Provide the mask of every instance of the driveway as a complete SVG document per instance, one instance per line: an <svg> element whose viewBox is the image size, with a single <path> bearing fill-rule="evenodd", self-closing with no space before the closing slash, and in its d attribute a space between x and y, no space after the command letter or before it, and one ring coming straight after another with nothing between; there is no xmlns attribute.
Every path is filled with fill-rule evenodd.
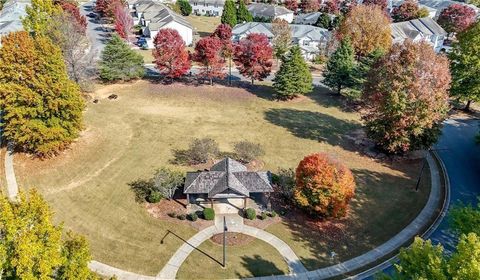
<svg viewBox="0 0 480 280"><path fill-rule="evenodd" d="M93 51L96 59L98 59L108 40L111 34L110 28L105 27L102 21L94 16L92 15L99 15L93 11L95 6L94 1L90 1L81 5L80 9L80 13L87 18L87 28L86 32L89 39L91 43L91 47L90 51Z"/></svg>

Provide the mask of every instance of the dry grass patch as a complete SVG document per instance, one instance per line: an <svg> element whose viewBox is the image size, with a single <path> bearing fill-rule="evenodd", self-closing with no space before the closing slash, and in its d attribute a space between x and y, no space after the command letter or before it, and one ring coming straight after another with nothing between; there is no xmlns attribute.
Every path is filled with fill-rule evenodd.
<svg viewBox="0 0 480 280"><path fill-rule="evenodd" d="M170 235L161 241L169 229L186 240L196 232L191 226L156 219L148 214L144 206L135 202L133 193L128 184L138 179L149 179L156 169L163 166L186 171L192 168L172 165L173 149L186 149L193 138L211 137L218 142L222 151L232 151L234 142L245 140L261 144L266 154L259 159L265 169L275 171L280 167L285 168L295 167L305 155L315 152L325 152L342 161L355 171L358 183L357 197L352 207L351 226L347 228L348 243L332 245L346 248L336 250L344 257L350 256L381 242L407 224L424 202L422 194L411 192L418 166L401 163L386 164L377 162L357 153L344 135L361 127L358 115L341 109L338 99L325 90L319 89L309 97L286 103L270 101L272 88L264 85L246 89L217 86L187 86L174 84L169 86L142 81L101 87L92 95L100 100L97 104L89 103L85 115L86 130L72 148L54 159L40 160L20 155L16 157L16 171L21 187L38 187L56 211L56 221L65 221L65 227L85 234L90 241L94 258L105 263L135 272L153 275L157 274L183 241ZM316 246L308 230L282 223L267 229L287 241L310 268L325 264L323 259L331 247ZM249 276L245 267L255 265L255 249L248 257L238 275ZM265 257L260 250L258 254L283 271L283 261L273 255ZM212 277L220 278L224 275L235 277L236 271L227 272L212 266ZM231 255L241 262L242 251L231 250ZM119 95L117 100L108 100L107 96L112 93ZM321 239L317 239L317 244L323 244Z"/></svg>

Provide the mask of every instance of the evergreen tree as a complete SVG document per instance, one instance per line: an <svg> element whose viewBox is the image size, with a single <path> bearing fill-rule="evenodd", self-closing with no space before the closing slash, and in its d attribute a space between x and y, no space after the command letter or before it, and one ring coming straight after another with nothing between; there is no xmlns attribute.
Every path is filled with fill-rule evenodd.
<svg viewBox="0 0 480 280"><path fill-rule="evenodd" d="M321 13L316 22L314 25L318 27L328 29L330 30L331 26L331 20L330 16L326 13Z"/></svg>
<svg viewBox="0 0 480 280"><path fill-rule="evenodd" d="M341 94L341 90L346 87L351 87L354 83L354 77L355 63L354 52L349 40L345 39L341 41L340 45L336 51L332 55L328 61L324 74L324 83L331 88L336 90L338 94Z"/></svg>
<svg viewBox="0 0 480 280"><path fill-rule="evenodd" d="M358 58L353 77L354 78L353 83L349 96L354 99L360 98L363 87L367 79L367 75L375 63L380 58L385 54L383 50L377 49L376 50L364 57Z"/></svg>
<svg viewBox="0 0 480 280"><path fill-rule="evenodd" d="M141 55L133 51L118 35L114 35L105 47L101 56L101 61L99 65L100 77L105 80L109 81L120 80L129 80L143 77L145 71L143 65L143 59Z"/></svg>
<svg viewBox="0 0 480 280"><path fill-rule="evenodd" d="M253 21L253 17L246 7L244 0L240 0L236 15L238 23L251 22Z"/></svg>
<svg viewBox="0 0 480 280"><path fill-rule="evenodd" d="M183 16L187 16L191 14L192 12L192 6L190 4L187 0L180 0L176 2L176 4L179 8L180 11Z"/></svg>
<svg viewBox="0 0 480 280"><path fill-rule="evenodd" d="M49 156L65 148L77 137L82 126L82 114L84 103L77 85L68 79L66 69L60 49L47 38L42 36L31 37L27 32L14 32L2 38L2 47L0 51L0 109L3 113L3 136L6 140L15 144L16 148L42 156Z"/></svg>
<svg viewBox="0 0 480 280"><path fill-rule="evenodd" d="M294 46L287 55L282 58L282 62L280 68L275 77L273 86L277 93L277 99L291 99L300 94L306 94L312 91L313 88L312 83L312 76L298 46Z"/></svg>
<svg viewBox="0 0 480 280"><path fill-rule="evenodd" d="M226 0L224 6L224 7L221 18L221 23L231 25L229 26L234 27L237 23L237 12L235 4L236 3L232 0Z"/></svg>
<svg viewBox="0 0 480 280"><path fill-rule="evenodd" d="M467 30L456 35L458 40L458 41L453 44L452 50L449 55L450 61L450 65L452 76L452 82L450 91L453 96L458 97L461 101L465 101L467 102L465 110L470 110L470 104L475 101L480 101L480 36L480 22L477 22Z"/></svg>

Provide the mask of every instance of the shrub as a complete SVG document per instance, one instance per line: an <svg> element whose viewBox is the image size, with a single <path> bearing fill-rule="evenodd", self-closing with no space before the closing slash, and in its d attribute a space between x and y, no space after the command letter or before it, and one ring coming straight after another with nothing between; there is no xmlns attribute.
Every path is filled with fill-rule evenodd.
<svg viewBox="0 0 480 280"><path fill-rule="evenodd" d="M158 203L162 198L162 194L160 192L156 191L153 191L148 195L147 200L149 203Z"/></svg>
<svg viewBox="0 0 480 280"><path fill-rule="evenodd" d="M247 208L245 212L247 219L252 220L254 220L256 217L256 213L255 209L251 208Z"/></svg>
<svg viewBox="0 0 480 280"><path fill-rule="evenodd" d="M198 215L194 212L189 214L189 219L192 221L196 221L198 219Z"/></svg>
<svg viewBox="0 0 480 280"><path fill-rule="evenodd" d="M145 202L153 191L154 191L153 187L153 183L150 179L150 181L144 180L136 180L136 181L129 183L129 185L134 193L135 193L135 200L140 203L141 203Z"/></svg>
<svg viewBox="0 0 480 280"><path fill-rule="evenodd" d="M270 217L275 218L277 215L276 211L272 210L270 213Z"/></svg>
<svg viewBox="0 0 480 280"><path fill-rule="evenodd" d="M265 220L267 218L267 214L264 212L262 212L260 218L261 220Z"/></svg>
<svg viewBox="0 0 480 280"><path fill-rule="evenodd" d="M238 160L244 163L248 163L257 158L263 155L264 155L264 151L260 144L253 143L248 141L241 141L234 144L234 151Z"/></svg>
<svg viewBox="0 0 480 280"><path fill-rule="evenodd" d="M190 145L188 151L188 156L191 164L197 164L206 163L210 159L214 158L219 154L219 150L218 143L214 140L210 138L195 138Z"/></svg>
<svg viewBox="0 0 480 280"><path fill-rule="evenodd" d="M170 212L166 214L168 215L168 216L172 218L175 218L177 216L175 212Z"/></svg>
<svg viewBox="0 0 480 280"><path fill-rule="evenodd" d="M214 220L215 216L215 214L214 209L210 208L205 208L203 211L203 215L206 221L207 220Z"/></svg>
<svg viewBox="0 0 480 280"><path fill-rule="evenodd" d="M296 186L294 192L294 198L297 204L315 216L327 217L341 217L345 215L347 211L349 202L354 195L355 188L355 184L352 172L344 165L331 159L327 154L317 153L305 157L299 164L296 170Z"/></svg>
<svg viewBox="0 0 480 280"><path fill-rule="evenodd" d="M186 214L178 214L177 217L179 220L185 220L186 218Z"/></svg>
<svg viewBox="0 0 480 280"><path fill-rule="evenodd" d="M277 185L278 189L277 191L287 200L292 200L295 186L295 174L294 169L291 168L287 169L279 169L278 174L272 177L272 179L273 183Z"/></svg>

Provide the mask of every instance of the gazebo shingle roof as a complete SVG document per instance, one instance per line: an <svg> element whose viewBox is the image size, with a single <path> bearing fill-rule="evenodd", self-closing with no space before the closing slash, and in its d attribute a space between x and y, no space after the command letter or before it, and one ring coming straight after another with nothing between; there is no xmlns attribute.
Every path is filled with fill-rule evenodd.
<svg viewBox="0 0 480 280"><path fill-rule="evenodd" d="M209 199L228 190L233 191L244 196L249 196L250 192L272 192L273 190L268 172L257 172L247 171L246 167L237 161L230 158L226 158L213 166L210 171L194 172L187 172L184 193L189 194L208 194Z"/></svg>

